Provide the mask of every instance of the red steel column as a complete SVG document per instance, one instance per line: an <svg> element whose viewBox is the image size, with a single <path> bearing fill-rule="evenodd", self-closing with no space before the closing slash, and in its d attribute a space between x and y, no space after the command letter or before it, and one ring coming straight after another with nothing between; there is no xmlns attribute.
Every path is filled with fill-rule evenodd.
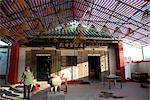
<svg viewBox="0 0 150 100"><path fill-rule="evenodd" d="M125 68L124 63L124 57L123 44L122 42L119 42L115 49L116 55L116 70L120 70L121 72L123 81L125 81L125 70L124 66Z"/></svg>
<svg viewBox="0 0 150 100"><path fill-rule="evenodd" d="M10 63L8 75L8 82L11 84L16 84L18 81L18 68L19 54L19 45L17 44L12 44L11 49L10 59Z"/></svg>

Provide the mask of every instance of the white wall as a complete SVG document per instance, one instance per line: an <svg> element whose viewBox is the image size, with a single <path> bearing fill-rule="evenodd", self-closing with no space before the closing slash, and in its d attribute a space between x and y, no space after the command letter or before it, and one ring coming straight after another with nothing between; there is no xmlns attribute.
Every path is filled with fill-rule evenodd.
<svg viewBox="0 0 150 100"><path fill-rule="evenodd" d="M139 71L138 68L138 63L130 63L129 67L130 66L131 73L138 72Z"/></svg>
<svg viewBox="0 0 150 100"><path fill-rule="evenodd" d="M144 60L150 60L150 43L148 46L144 46L143 49L144 56Z"/></svg>
<svg viewBox="0 0 150 100"><path fill-rule="evenodd" d="M108 48L109 56L109 62L110 74L112 74L116 73L116 62L115 49L113 48Z"/></svg>
<svg viewBox="0 0 150 100"><path fill-rule="evenodd" d="M150 62L142 62L138 64L139 66L138 67L138 71L142 73L148 73L149 77L150 75Z"/></svg>
<svg viewBox="0 0 150 100"><path fill-rule="evenodd" d="M150 63L150 62L139 62L141 63L129 62L131 63L126 63L125 66L125 71L126 75L125 73L126 79L129 78L131 79L131 73L139 72L140 73L148 73L149 77L150 75L150 65L149 67Z"/></svg>
<svg viewBox="0 0 150 100"><path fill-rule="evenodd" d="M131 73L130 64L129 63L125 63L125 79L129 79L127 78L131 79Z"/></svg>
<svg viewBox="0 0 150 100"><path fill-rule="evenodd" d="M128 58L132 58L130 59L125 60L128 61L132 61L130 60L134 61L138 61L143 60L142 49L140 45L138 46L133 45L135 44L131 45L133 44L130 45L125 43L123 44L124 50L124 57ZM125 61L125 75L127 79L128 77L131 78L131 73L138 72L145 72L149 74L150 77L150 66L147 65L150 65L150 64L149 62L135 63L126 63ZM144 58L148 60L149 59L150 61L150 54L149 49L150 51L150 45L148 46L143 47Z"/></svg>
<svg viewBox="0 0 150 100"><path fill-rule="evenodd" d="M126 80L127 78L131 79L131 73L134 73L139 71L138 68L139 70L138 63L134 63L130 62L132 63L125 63L125 76Z"/></svg>

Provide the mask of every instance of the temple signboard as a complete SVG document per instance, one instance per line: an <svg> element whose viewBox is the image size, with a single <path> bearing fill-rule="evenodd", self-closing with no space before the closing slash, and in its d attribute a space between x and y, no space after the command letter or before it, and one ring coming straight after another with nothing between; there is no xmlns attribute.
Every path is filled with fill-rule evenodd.
<svg viewBox="0 0 150 100"><path fill-rule="evenodd" d="M62 42L60 43L59 43L55 46L58 48L66 48L70 49L79 48L84 48L86 46L84 45L86 44L82 43L75 44L71 42L64 43Z"/></svg>

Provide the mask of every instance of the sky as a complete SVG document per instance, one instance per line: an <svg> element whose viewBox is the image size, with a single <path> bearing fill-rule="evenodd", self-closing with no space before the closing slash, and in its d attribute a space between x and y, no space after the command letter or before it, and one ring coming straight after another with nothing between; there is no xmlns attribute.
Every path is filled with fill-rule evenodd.
<svg viewBox="0 0 150 100"><path fill-rule="evenodd" d="M9 45L7 44L2 41L0 41L0 45L4 46Z"/></svg>
<svg viewBox="0 0 150 100"><path fill-rule="evenodd" d="M150 61L150 44L147 46L143 47L144 54L145 58L144 56L145 60L147 58L148 60L148 57Z"/></svg>
<svg viewBox="0 0 150 100"><path fill-rule="evenodd" d="M134 45L130 45L125 43L123 44L124 52L124 57L131 57L131 60L143 60L143 56L144 56L144 59L148 58L147 59L149 58L150 61L150 45L143 47L143 55L142 54L142 49L139 47L135 47Z"/></svg>

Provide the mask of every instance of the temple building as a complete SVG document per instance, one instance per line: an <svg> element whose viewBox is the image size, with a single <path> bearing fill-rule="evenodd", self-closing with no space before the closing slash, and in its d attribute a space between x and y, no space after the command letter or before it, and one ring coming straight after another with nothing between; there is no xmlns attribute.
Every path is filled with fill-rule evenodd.
<svg viewBox="0 0 150 100"><path fill-rule="evenodd" d="M88 82L95 81L100 83L108 81L111 89L111 82L114 81L114 86L118 78L122 88L122 83L132 81L137 82L150 82L150 54L148 50L150 50L150 4L149 0L0 0L0 79L2 83L12 85L20 83L24 71L26 66L30 66L33 72L36 82L47 82L51 76L62 76L66 79L68 83L71 82L81 81Z"/></svg>

